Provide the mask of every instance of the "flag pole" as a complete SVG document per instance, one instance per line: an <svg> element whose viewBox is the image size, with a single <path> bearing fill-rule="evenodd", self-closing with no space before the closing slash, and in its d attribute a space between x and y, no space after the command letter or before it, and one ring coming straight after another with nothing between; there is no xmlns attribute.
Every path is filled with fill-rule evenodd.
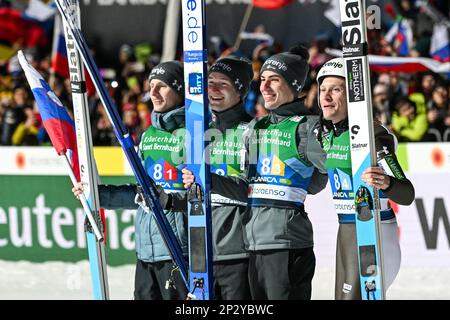
<svg viewBox="0 0 450 320"><path fill-rule="evenodd" d="M52 44L52 50L50 59L51 59L50 65L51 65L50 69L49 82L48 82L51 88L55 88L56 80L56 74L55 67L53 64L53 59L55 59L55 55L57 54L57 46L58 44L59 30L63 27L61 26L62 22L58 15L56 14L55 13L54 20L54 26Z"/></svg>
<svg viewBox="0 0 450 320"><path fill-rule="evenodd" d="M246 28L248 23L254 6L253 6L252 2L250 2L245 12L242 22L235 41L234 46L235 50L238 50L239 47L241 42L241 33L245 31Z"/></svg>
<svg viewBox="0 0 450 320"><path fill-rule="evenodd" d="M84 194L85 193L81 193L79 197L79 199L85 212L90 223L97 238L99 242L103 242L103 236L99 230L96 222L93 216L92 217L91 209ZM67 168L68 173L73 186L78 188L78 183L74 173L69 159L68 158L66 153L59 155L64 158L64 162Z"/></svg>

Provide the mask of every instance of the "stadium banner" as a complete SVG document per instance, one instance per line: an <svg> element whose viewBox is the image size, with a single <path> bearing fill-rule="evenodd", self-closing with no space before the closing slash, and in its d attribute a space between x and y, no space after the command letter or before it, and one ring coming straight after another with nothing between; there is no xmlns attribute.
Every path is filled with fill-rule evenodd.
<svg viewBox="0 0 450 320"><path fill-rule="evenodd" d="M24 260L32 262L57 261L72 262L87 260L86 249L86 239L84 231L84 212L79 201L75 199L71 190L72 186L60 158L52 147L0 147L0 259L14 261ZM135 263L134 226L135 210L105 210L107 226L106 234L108 263L113 266ZM133 182L134 178L123 153L120 148L107 147L105 148L95 148L94 152L98 165L102 182L106 184L121 184Z"/></svg>
<svg viewBox="0 0 450 320"><path fill-rule="evenodd" d="M142 43L150 43L153 53L162 52L162 44L168 0L84 0L80 2L82 30L89 46L95 47L96 59L107 65L117 65L117 52L123 43L133 46ZM334 0L295 0L290 4L276 10L254 7L245 31L253 32L257 26L263 26L270 35L287 50L291 46L298 42L311 43L316 37L327 34L334 43L339 44L340 34L334 24L326 13L332 9ZM231 47L235 43L245 12L251 0L206 0L206 25L208 26L209 52L218 44L213 41L219 40L221 46ZM253 49L261 42L256 39L242 41L239 48L242 53L251 57ZM387 0L366 0L367 5L377 5L382 11ZM178 52L180 57L182 50L182 35L178 36ZM384 22L388 15L382 12L380 19ZM308 30L300 33L299 30Z"/></svg>
<svg viewBox="0 0 450 320"><path fill-rule="evenodd" d="M0 147L0 259L12 261L23 260L33 262L55 261L74 262L86 259L84 229L84 214L80 204L73 196L69 179L65 174L56 153L52 147ZM416 143L399 145L398 157L406 174L415 186L416 196L412 206L393 206L398 218L403 267L441 267L450 265L450 170L450 143ZM328 187L315 196L309 195L306 202L306 209L313 224L316 256L318 267L334 267L337 229L338 225L332 201L330 188ZM113 266L135 263L134 240L134 210L106 210L107 228L107 247L108 263ZM134 179L120 148L110 147L93 148L102 182L108 184L133 183Z"/></svg>

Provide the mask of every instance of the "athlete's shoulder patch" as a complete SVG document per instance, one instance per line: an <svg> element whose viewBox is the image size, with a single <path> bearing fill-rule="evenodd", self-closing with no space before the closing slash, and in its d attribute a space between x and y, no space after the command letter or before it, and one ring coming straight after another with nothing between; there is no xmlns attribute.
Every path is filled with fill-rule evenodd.
<svg viewBox="0 0 450 320"><path fill-rule="evenodd" d="M248 122L242 122L238 124L237 129L239 129L244 130L248 128L249 124Z"/></svg>
<svg viewBox="0 0 450 320"><path fill-rule="evenodd" d="M293 116L288 119L291 121L296 122L300 122L306 117L302 116Z"/></svg>

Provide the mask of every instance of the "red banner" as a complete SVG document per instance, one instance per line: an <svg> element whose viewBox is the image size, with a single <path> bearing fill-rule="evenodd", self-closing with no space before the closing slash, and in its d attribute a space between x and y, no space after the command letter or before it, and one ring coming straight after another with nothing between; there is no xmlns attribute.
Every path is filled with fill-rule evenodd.
<svg viewBox="0 0 450 320"><path fill-rule="evenodd" d="M292 0L252 0L253 6L255 7L267 9L272 9L272 10L281 8L288 5L294 1Z"/></svg>

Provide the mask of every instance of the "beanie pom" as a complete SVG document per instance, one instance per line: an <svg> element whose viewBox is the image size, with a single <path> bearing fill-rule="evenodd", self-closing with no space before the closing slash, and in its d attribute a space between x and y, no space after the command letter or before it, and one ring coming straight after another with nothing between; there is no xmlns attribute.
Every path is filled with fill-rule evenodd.
<svg viewBox="0 0 450 320"><path fill-rule="evenodd" d="M301 57L307 61L308 61L309 57L309 52L307 48L299 44L295 46L294 46L289 49L289 53L301 56Z"/></svg>

